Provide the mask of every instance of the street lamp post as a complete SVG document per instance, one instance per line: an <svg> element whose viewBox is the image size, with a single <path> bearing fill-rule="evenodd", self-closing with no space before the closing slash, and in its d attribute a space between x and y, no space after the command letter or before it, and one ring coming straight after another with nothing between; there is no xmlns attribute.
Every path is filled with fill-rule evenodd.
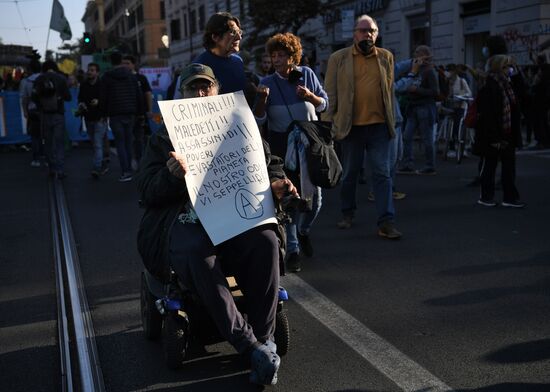
<svg viewBox="0 0 550 392"><path fill-rule="evenodd" d="M137 14L137 8L133 10L134 20L134 26L136 41L136 46L137 54L140 55L141 53L141 49L139 35L138 23ZM130 16L130 12L128 8L126 8L125 11L125 16L129 17Z"/></svg>

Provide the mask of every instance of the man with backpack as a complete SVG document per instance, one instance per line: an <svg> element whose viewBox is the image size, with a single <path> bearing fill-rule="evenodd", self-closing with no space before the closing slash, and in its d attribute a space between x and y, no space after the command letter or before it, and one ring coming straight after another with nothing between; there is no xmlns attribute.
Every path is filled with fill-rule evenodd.
<svg viewBox="0 0 550 392"><path fill-rule="evenodd" d="M32 61L29 66L30 75L27 78L23 79L20 85L20 94L23 113L27 124L27 132L31 139L32 156L31 167L38 167L42 166L41 160L44 154L43 137L41 130L40 113L37 105L32 99L32 95L36 79L40 76L41 66L40 62L36 61Z"/></svg>
<svg viewBox="0 0 550 392"><path fill-rule="evenodd" d="M100 112L109 118L110 126L114 134L115 142L122 173L119 178L119 182L126 182L132 180L132 171L133 133L136 117L141 111L141 93L137 79L127 67L122 64L122 55L118 52L113 52L110 59L114 68L106 72L101 79L101 85Z"/></svg>
<svg viewBox="0 0 550 392"><path fill-rule="evenodd" d="M122 60L122 64L128 68L136 78L140 89L141 108L141 112L137 114L136 120L134 125L133 134L133 155L137 165L141 160L146 142L146 135L150 134L149 123L149 119L152 118L152 110L153 96L151 87L146 76L138 72L136 56L130 55L125 55Z"/></svg>
<svg viewBox="0 0 550 392"><path fill-rule="evenodd" d="M40 117L42 133L45 139L45 151L49 168L49 172L50 176L62 179L66 177L64 168L65 130L64 101L70 101L72 97L65 77L59 73L57 65L53 60L46 60L42 67L42 74L34 81L32 99L37 105Z"/></svg>

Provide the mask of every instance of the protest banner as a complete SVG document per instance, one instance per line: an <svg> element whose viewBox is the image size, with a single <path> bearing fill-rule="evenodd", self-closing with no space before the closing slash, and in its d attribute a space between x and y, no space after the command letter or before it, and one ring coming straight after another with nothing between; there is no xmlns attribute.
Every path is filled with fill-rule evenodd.
<svg viewBox="0 0 550 392"><path fill-rule="evenodd" d="M0 96L0 138L8 136L7 135L7 131L5 118L4 103L4 98Z"/></svg>
<svg viewBox="0 0 550 392"><path fill-rule="evenodd" d="M171 69L168 67L163 67L153 68L143 67L139 69L139 73L143 75L147 78L152 90L159 90L166 91L171 83Z"/></svg>
<svg viewBox="0 0 550 392"><path fill-rule="evenodd" d="M256 226L268 223L276 223L275 210L265 159L262 141L257 125L242 92L214 96L158 102L169 135L176 152L184 156L189 169L185 179L191 202L201 222L214 245L218 244Z"/></svg>

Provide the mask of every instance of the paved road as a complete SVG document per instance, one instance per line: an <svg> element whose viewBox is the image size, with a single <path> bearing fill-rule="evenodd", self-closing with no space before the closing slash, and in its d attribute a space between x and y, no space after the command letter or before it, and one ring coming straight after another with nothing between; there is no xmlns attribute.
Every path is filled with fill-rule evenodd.
<svg viewBox="0 0 550 392"><path fill-rule="evenodd" d="M518 186L528 206L525 210L488 209L475 205L478 190L465 187L477 167L474 159L461 164L441 163L437 177L399 176L398 187L409 195L397 203L398 227L405 235L397 243L376 238L374 205L366 200L366 187L360 187L360 212L355 227L345 232L334 227L339 217L338 190L324 192L324 207L312 234L315 247L315 257L305 261L303 272L286 280L287 286L295 288L295 298L288 303L293 348L283 360L278 385L268 391L345 391L368 392L419 390L415 385L447 386L458 391L550 391L550 245L547 222L550 212L550 152L520 155L518 162ZM180 371L168 371L163 364L160 345L143 340L139 316L139 275L141 267L134 240L141 213L136 202L135 183L117 183L118 173L113 172L96 182L89 177L90 148L73 149L67 160L69 176L64 185L94 324L107 391L255 391L247 382L247 370L227 343L207 347L211 355L196 359ZM0 153L0 242L0 274L5 282L0 288L0 391L59 390L53 269L45 172L28 167L28 153Z"/></svg>

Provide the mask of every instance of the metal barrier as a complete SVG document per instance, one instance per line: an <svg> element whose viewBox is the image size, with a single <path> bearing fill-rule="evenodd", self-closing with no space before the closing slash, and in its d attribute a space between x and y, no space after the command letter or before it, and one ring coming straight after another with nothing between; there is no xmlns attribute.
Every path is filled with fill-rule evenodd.
<svg viewBox="0 0 550 392"><path fill-rule="evenodd" d="M22 110L19 92L13 91L4 91L0 93L0 145L5 144L19 144L30 143L31 139L26 130L26 122ZM74 115L77 107L78 88L71 88L72 101L65 102L65 125L68 138L72 141L85 141L89 139L81 118ZM161 99L165 95L165 91L153 90L153 113L160 113L156 99ZM159 128L159 124L153 121L149 120L149 124L152 132L156 132ZM113 133L109 132L111 140Z"/></svg>

